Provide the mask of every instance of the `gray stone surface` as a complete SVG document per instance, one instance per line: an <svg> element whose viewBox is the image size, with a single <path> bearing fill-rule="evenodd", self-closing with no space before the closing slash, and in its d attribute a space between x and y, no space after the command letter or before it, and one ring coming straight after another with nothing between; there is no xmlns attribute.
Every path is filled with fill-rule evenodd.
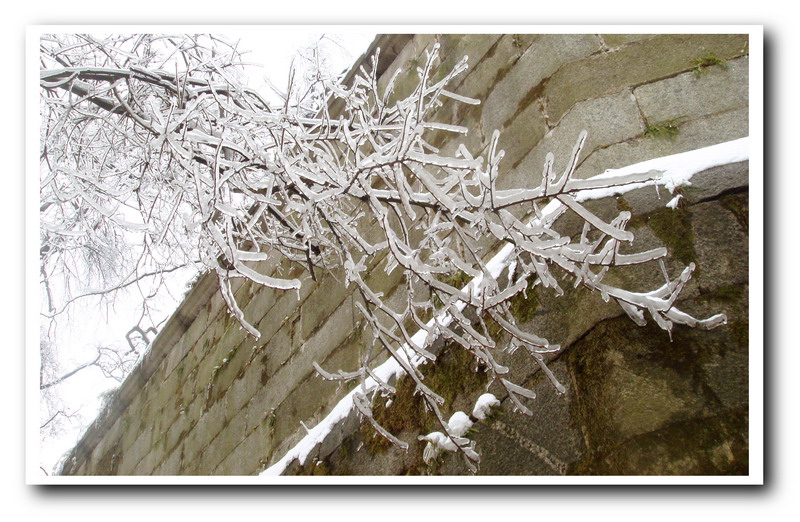
<svg viewBox="0 0 800 522"><path fill-rule="evenodd" d="M596 35L569 35L547 34L536 40L516 62L510 71L492 90L485 102L482 119L485 131L489 134L495 129L502 130L518 111L523 110L530 102L531 91L566 63L587 56L600 49L600 41Z"/></svg>
<svg viewBox="0 0 800 522"><path fill-rule="evenodd" d="M673 139L642 136L620 142L584 154L575 175L578 178L585 179L601 173L608 169L617 168L668 155L676 154L741 138L748 136L748 109L738 109L680 123L678 134Z"/></svg>
<svg viewBox="0 0 800 522"><path fill-rule="evenodd" d="M658 35L648 34L601 34L600 36L607 47L612 48L612 49L621 47L625 45L643 40L650 39Z"/></svg>
<svg viewBox="0 0 800 522"><path fill-rule="evenodd" d="M747 53L747 35L690 35L672 34L658 36L630 44L613 52L599 53L564 66L548 80L544 93L548 103L548 113L553 123L557 123L575 103L672 76L693 69L695 60L712 54L723 61Z"/></svg>
<svg viewBox="0 0 800 522"><path fill-rule="evenodd" d="M537 398L526 402L533 412L530 417L515 412L510 400L506 399L501 408L485 426L480 426L475 437L478 447L482 452L481 475L523 474L528 475L565 475L568 470L568 464L578 459L584 450L582 434L571 418L570 405L574 398L571 380L565 363L558 361L550 365L551 370L566 389L565 394L559 394L552 385L540 372L536 372L531 383L525 384L537 394Z"/></svg>
<svg viewBox="0 0 800 522"><path fill-rule="evenodd" d="M702 74L689 72L660 81L649 83L636 88L634 93L644 116L649 125L677 119L696 119L702 116L747 107L749 87L748 80L749 61L748 56L727 61L720 65L709 66Z"/></svg>
<svg viewBox="0 0 800 522"><path fill-rule="evenodd" d="M541 181L543 166L548 153L552 152L554 156L554 170L561 173L565 169L581 131L587 130L588 135L582 154L583 158L594 150L630 139L641 134L644 128L636 102L631 93L628 91L576 104L558 127L550 131L521 161L515 170L501 174L497 183L500 188L524 187L531 188L538 186Z"/></svg>

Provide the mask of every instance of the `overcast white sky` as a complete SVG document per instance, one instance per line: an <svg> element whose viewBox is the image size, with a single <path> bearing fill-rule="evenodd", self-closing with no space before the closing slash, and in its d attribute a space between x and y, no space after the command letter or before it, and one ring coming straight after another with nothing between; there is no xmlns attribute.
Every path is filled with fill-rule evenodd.
<svg viewBox="0 0 800 522"><path fill-rule="evenodd" d="M298 52L317 45L330 66L331 72L338 73L350 67L353 63L367 48L376 35L361 28L335 33L324 33L288 27L271 27L263 29L238 29L224 32L233 39L241 41L240 50L248 50L244 60L257 64L250 68L252 80L251 87L268 92L269 88L263 79L267 76L274 86L284 89L287 84L288 74L293 62L297 57ZM343 30L337 26L336 31Z"/></svg>

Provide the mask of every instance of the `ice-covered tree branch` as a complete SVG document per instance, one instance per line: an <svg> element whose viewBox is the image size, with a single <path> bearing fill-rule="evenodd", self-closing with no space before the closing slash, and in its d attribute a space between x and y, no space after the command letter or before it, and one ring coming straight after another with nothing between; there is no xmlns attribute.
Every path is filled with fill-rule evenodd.
<svg viewBox="0 0 800 522"><path fill-rule="evenodd" d="M297 290L321 273L342 267L345 283L360 297L357 307L374 334L371 350L383 350L401 366L442 428L442 434L472 467L479 457L469 441L442 416L442 397L426 385L415 358L436 363L433 341L441 337L470 353L522 412L530 412L526 402L536 395L508 379L509 369L497 361L497 353L524 348L560 391L564 391L541 356L560 347L523 328L509 306L512 299L538 285L561 295L564 278L615 302L639 325L649 316L667 332L676 324L710 328L724 322L723 315L700 321L674 308L694 266L671 279L663 265L664 247L631 254L619 250L635 238L627 228L631 214L624 210L608 222L594 214L576 197L581 191L613 189L658 179L658 171L584 180L573 177L587 136L581 133L569 158L547 157L538 187L500 190L497 185L503 158L500 133L494 132L484 156L475 156L462 145L451 154L429 143L431 132L451 133L454 140L470 129L435 119L443 103L480 103L447 90L453 79L467 69L466 57L434 82L432 73L439 62L437 47L427 52L413 93L395 101L393 76L387 87L379 90L374 57L371 70L362 68L349 86L319 75L309 89L272 108L237 77L235 47L209 37L138 36L100 40L78 36L42 38L41 262L43 288L51 288L54 273L69 286L84 266L97 266L97 277L168 270L192 262L214 273L229 310L253 337L261 335L237 302L232 280L241 279L277 290ZM665 277L663 285L649 292L633 292L604 282L609 269L647 263ZM323 378L361 381L363 391L352 399L359 412L396 446L406 445L372 419L367 379L378 379L366 359L362 368L333 373L316 366ZM386 299L369 276L379 270L403 273L402 299ZM287 277L264 262L281 258L304 268L308 276ZM575 237L556 231L555 222L569 212L584 224ZM503 267L489 266L491 249L498 244L510 249ZM344 103L342 113L331 114L328 108L335 99ZM311 96L325 101L315 113L308 108ZM392 384L378 380L378 389L392 394ZM134 261L117 263L126 250Z"/></svg>

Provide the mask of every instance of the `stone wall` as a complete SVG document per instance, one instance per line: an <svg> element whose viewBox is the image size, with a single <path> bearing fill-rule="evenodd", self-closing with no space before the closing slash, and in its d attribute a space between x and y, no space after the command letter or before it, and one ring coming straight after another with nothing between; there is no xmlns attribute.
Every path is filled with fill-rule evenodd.
<svg viewBox="0 0 800 522"><path fill-rule="evenodd" d="M748 464L748 163L739 163L705 171L685 193L685 207L667 210L650 189L596 204L598 214L632 208L638 248L666 244L673 254L666 266L672 275L693 261L699 268L680 306L703 317L725 310L730 324L708 333L677 328L672 337L654 327L639 328L597 296L579 289L558 300L537 288L518 304L527 326L563 345L550 365L568 390L560 396L533 366L519 362L513 379L538 391L532 418L514 412L506 399L490 419L475 426L474 438L482 457L482 474L747 474ZM129 377L65 462L63 474L255 475L279 459L317 423L348 390L318 377L311 362L332 370L357 368L369 335L339 274L326 274L296 292L278 292L244 283L235 288L239 303L263 336L254 343L228 314L213 277L201 278L155 341L140 366ZM372 45L382 49L380 86L399 68L411 71L434 42L441 44L441 70L447 70L466 53L471 68L456 80L454 92L483 100L479 107L452 103L441 108L438 118L470 128L464 142L477 156L495 128L502 131L501 146L506 152L498 184L503 187L538 185L546 152L552 151L561 166L583 128L589 133L577 176L588 177L609 169L748 136L748 41L746 35L384 35ZM423 464L416 435L431 425L401 377L393 405L375 404L376 412L412 447L405 453L388 446L351 414L303 465L295 461L287 473L395 474L466 473L460 460L446 456L431 466ZM487 386L463 354L444 346L438 368L426 368L427 378L448 388L448 412L466 409ZM372 283L390 296L402 275L374 272ZM275 262L260 269L300 278L300 269ZM398 96L410 93L417 75L407 72L398 77ZM450 151L458 145L447 136L433 136L434 144ZM619 276L645 282L653 275L635 270Z"/></svg>
<svg viewBox="0 0 800 522"><path fill-rule="evenodd" d="M686 205L676 211L665 207L648 191L634 192L606 203L608 213L633 202L645 211L631 223L641 249L667 244L683 259L671 259L667 269L673 274L688 261L699 267L677 306L701 318L725 311L729 324L708 332L676 326L671 337L656 326L637 327L614 306L581 288L556 299L551 292L537 287L513 304L526 329L562 342L562 349L547 362L567 391L560 396L549 381L523 354L497 354L497 362L513 367L512 380L534 390L538 397L529 403L533 416L518 414L509 400L504 400L488 420L476 423L471 434L481 455L480 475L562 475L566 474L659 475L748 474L748 293L747 162L712 169L697 175ZM294 460L287 473L300 474L433 474L465 474L469 472L459 456L447 454L430 466L422 462L423 445L415 436L440 429L413 393L413 385L402 377L396 385L400 393L387 408L384 398L373 403L374 414L411 446L406 453L388 445L353 414L337 426L329 439L301 464ZM477 397L486 391L487 380L474 372L474 363L446 345L436 368L423 368L427 383L436 390L446 389L445 417L457 411L469 412ZM652 288L658 285L649 270L629 270L620 276ZM488 390L502 398L500 386L489 385ZM603 213L601 204L593 210Z"/></svg>

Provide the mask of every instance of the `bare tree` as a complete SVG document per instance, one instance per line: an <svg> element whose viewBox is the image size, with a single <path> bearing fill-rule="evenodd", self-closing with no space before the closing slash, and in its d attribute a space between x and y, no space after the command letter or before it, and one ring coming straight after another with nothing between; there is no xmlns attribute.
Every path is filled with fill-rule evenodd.
<svg viewBox="0 0 800 522"><path fill-rule="evenodd" d="M357 307L373 330L373 342L360 369L330 373L316 366L323 378L347 380L377 379L381 393L394 393L393 387L376 376L369 364L374 350L385 350L414 382L424 402L442 426L444 439L473 467L479 458L468 438L452 430L440 411L444 399L426 385L414 359L437 362L430 345L442 337L468 351L504 389L519 411L530 412L524 401L535 394L507 379L509 369L496 362L497 351L526 350L560 392L564 389L546 365L543 355L560 347L520 327L508 303L535 284L560 294L562 276L617 303L639 325L647 314L667 332L675 323L710 329L726 321L722 314L700 321L676 309L675 302L695 267L689 266L673 279L664 268L665 248L624 254L619 247L632 241L627 210L609 222L595 216L574 195L579 191L653 181L654 172L618 178L581 180L572 177L586 136L583 132L561 171L549 154L538 187L501 190L496 185L502 158L498 131L493 134L485 157L475 157L462 145L449 155L426 141L432 132L463 134L467 128L434 121L442 103L480 103L447 90L453 78L467 70L467 57L433 81L439 48L426 53L415 90L403 99L392 101L397 72L385 89L379 89L374 56L371 70L361 69L349 87L332 78L317 76L303 92L285 92L283 106L272 107L238 78L236 47L214 37L146 35L99 37L74 35L42 37L41 263L43 288L50 317L63 310L52 301L57 278L67 302L87 293L71 294L75 278L113 280L112 290L191 264L214 272L229 310L253 338L260 336L238 305L230 282L239 278L274 289L298 290L304 282L270 270L267 261L282 258L305 269L304 279L344 266L345 283L361 297ZM634 292L603 282L608 269L651 262L664 277L663 285L649 292ZM390 303L370 282L367 273L379 269L403 272L404 300ZM554 222L569 211L584 222L577 238L556 233ZM355 399L356 408L396 446L408 446L373 420L366 392ZM487 266L487 238L510 249L504 267ZM445 275L462 272L465 285L447 283ZM344 107L339 115L328 112L334 99Z"/></svg>
<svg viewBox="0 0 800 522"><path fill-rule="evenodd" d="M95 345L93 357L68 369L63 368L54 339L44 329L40 334L40 370L39 379L40 401L40 437L42 441L59 436L70 427L82 422L80 408L71 407L58 390L59 385L82 372L93 368L103 374L106 378L121 382L131 371L139 359L139 354L132 350L122 350L109 346Z"/></svg>

